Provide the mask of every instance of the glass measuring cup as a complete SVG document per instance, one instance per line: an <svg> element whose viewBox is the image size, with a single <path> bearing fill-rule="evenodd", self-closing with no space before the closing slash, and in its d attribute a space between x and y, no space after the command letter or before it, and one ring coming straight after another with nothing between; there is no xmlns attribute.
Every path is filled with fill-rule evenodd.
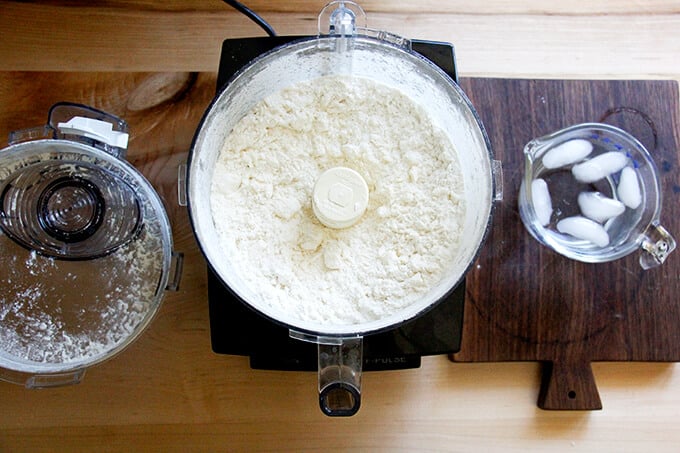
<svg viewBox="0 0 680 453"><path fill-rule="evenodd" d="M522 221L531 235L542 244L571 259L591 263L610 262L640 249L640 264L645 270L662 264L675 247L675 240L659 222L662 200L658 171L650 154L636 138L621 129L606 124L585 123L572 126L530 141L524 148L525 168L519 195L519 210Z"/></svg>

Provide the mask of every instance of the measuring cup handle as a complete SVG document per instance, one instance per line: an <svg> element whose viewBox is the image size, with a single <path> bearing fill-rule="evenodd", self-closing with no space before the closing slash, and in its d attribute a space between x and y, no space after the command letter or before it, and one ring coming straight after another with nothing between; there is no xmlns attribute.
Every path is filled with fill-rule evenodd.
<svg viewBox="0 0 680 453"><path fill-rule="evenodd" d="M676 247L676 242L669 232L662 226L658 224L652 224L644 234L645 238L642 243L642 250L639 261L642 268L646 270L659 266L666 260L668 256Z"/></svg>

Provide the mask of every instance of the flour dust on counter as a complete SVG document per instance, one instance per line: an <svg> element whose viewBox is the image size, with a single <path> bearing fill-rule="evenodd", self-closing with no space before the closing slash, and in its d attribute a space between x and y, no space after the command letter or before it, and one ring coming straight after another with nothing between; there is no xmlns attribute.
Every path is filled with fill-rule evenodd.
<svg viewBox="0 0 680 453"><path fill-rule="evenodd" d="M328 76L292 85L264 99L238 122L227 138L214 170L211 193L211 209L223 252L240 279L273 308L302 320L337 325L346 325L376 320L391 315L419 299L442 279L457 255L466 207L463 180L456 151L447 136L431 120L424 107L398 90L361 77ZM336 167L348 168L361 176L369 189L368 208L356 224L345 228L328 228L317 219L312 204L312 191L321 173Z"/></svg>

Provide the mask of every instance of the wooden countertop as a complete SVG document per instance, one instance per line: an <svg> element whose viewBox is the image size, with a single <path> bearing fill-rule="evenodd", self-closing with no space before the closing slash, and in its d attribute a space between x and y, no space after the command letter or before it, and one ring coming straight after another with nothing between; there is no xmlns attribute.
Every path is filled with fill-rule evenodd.
<svg viewBox="0 0 680 453"><path fill-rule="evenodd" d="M553 412L536 408L540 376L538 363L453 363L443 356L424 358L421 369L364 374L362 408L355 417L331 420L318 411L315 374L250 370L246 358L218 355L211 352L208 324L205 265L185 220L174 232L177 249L187 252L181 291L167 294L161 311L145 334L121 355L90 369L78 386L36 391L0 381L0 451L496 451L677 451L680 447L680 369L678 364L638 363L594 363L593 368L604 409L592 412ZM364 0L371 27L386 29L405 36L454 42L461 76L592 79L680 79L680 5L673 1L655 0L644 2L613 0L550 3L530 0L476 2L427 0L419 2ZM101 81L111 72L216 72L221 41L228 37L261 35L259 28L217 0L178 0L167 2L140 0L108 0L95 7L84 1L0 2L0 98L3 102L0 128L3 132L45 117L45 98L32 107L30 87L46 83L44 71L89 73L68 77L92 80L90 72L102 73ZM245 3L266 18L280 34L315 33L316 14L325 1L293 0L286 2L252 0ZM168 130L161 157L134 156L133 162L147 175L170 173L187 154L189 132ZM169 186L160 188L172 216L185 216ZM198 118L192 115L180 128L195 129ZM8 81L25 80L25 90L16 90ZM89 87L85 85L79 95L87 101ZM152 124L163 118L145 118Z"/></svg>

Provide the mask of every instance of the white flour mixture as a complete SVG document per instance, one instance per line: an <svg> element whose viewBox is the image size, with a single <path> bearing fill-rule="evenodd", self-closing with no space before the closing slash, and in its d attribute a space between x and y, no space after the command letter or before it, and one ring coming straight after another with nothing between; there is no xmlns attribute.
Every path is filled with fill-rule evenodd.
<svg viewBox="0 0 680 453"><path fill-rule="evenodd" d="M301 320L337 325L348 325L371 321L390 315L416 301L440 281L450 269L457 253L466 208L462 175L455 150L444 134L433 125L423 108L398 91L366 79L328 77L290 87L264 100L239 122L226 140L214 171L211 196L213 218L224 254L232 263L241 280L273 307ZM345 229L334 229L321 225L313 212L311 199L315 182L321 173L333 167L346 167L360 173L370 189L368 207L358 223Z"/></svg>

